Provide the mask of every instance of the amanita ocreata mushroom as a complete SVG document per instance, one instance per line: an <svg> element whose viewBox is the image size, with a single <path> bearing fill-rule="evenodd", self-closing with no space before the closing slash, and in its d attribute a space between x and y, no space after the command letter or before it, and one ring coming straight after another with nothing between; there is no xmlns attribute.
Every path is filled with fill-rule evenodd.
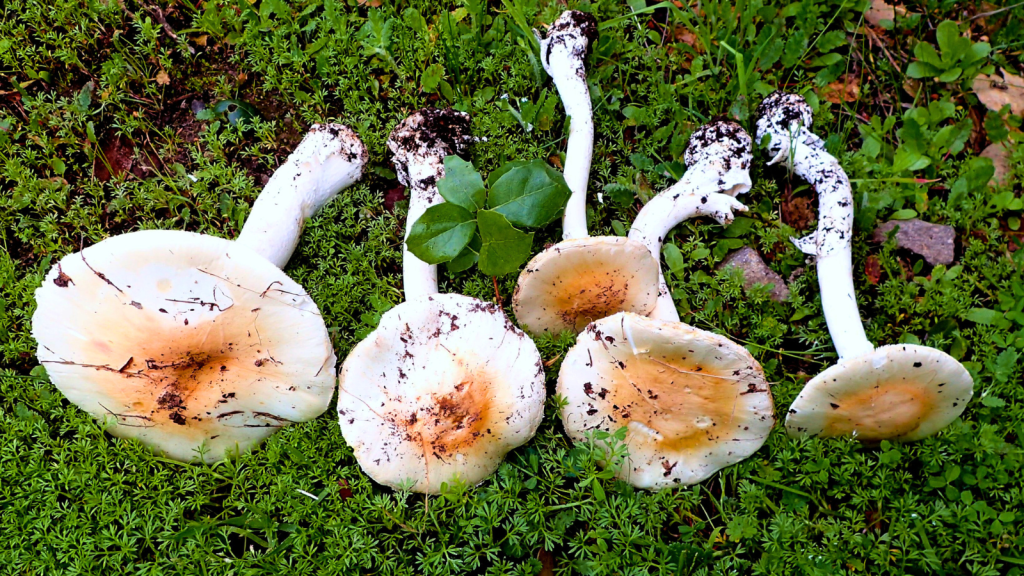
<svg viewBox="0 0 1024 576"><path fill-rule="evenodd" d="M745 348L723 337L682 324L667 289L663 288L666 304L661 301L649 318L624 311L589 324L566 356L559 374L557 391L568 400L561 415L566 432L576 441L584 441L589 430L613 431L625 425L629 456L617 476L635 486L654 490L702 481L720 469L751 456L764 443L774 422L772 397L760 366ZM658 255L664 234L680 221L698 215L710 215L724 223L732 220L732 208L744 208L732 196L708 190L725 190L734 194L749 189L750 138L732 122L714 122L696 131L686 155L689 169L681 181L649 202L638 217L632 232Z"/></svg>
<svg viewBox="0 0 1024 576"><path fill-rule="evenodd" d="M59 260L36 291L37 309L33 318L33 334L38 342L38 356L55 386L79 407L105 422L106 430L115 436L137 439L154 450L181 461L190 461L201 450L206 463L223 459L232 451L245 451L287 424L313 419L326 409L334 389L335 354L317 306L301 287L280 270L294 248L304 219L360 176L367 152L354 133L340 125L316 125L269 181L241 234L247 243L180 231L139 231L112 237Z"/></svg>
<svg viewBox="0 0 1024 576"><path fill-rule="evenodd" d="M570 120L570 131L563 174L572 193L563 215L563 241L542 251L529 262L521 273L513 299L513 310L518 321L532 334L568 330L579 331L590 322L621 310L646 314L654 307L657 297L657 263L641 243L618 237L588 237L586 217L586 193L593 150L594 133L591 104L584 63L587 48L597 37L597 24L591 15L576 11L566 11L552 24L545 39L541 40L541 57L544 68L552 77Z"/></svg>
<svg viewBox="0 0 1024 576"><path fill-rule="evenodd" d="M746 207L733 197L751 189L749 170L752 157L750 136L737 124L727 120L715 120L698 128L692 135L684 155L688 170L678 182L649 201L636 217L629 234L629 238L640 242L646 246L654 258L659 259L664 239L670 230L682 221L698 216L711 216L724 226L733 221L732 210L746 211ZM678 314L659 265L659 293L657 303L650 316L671 321L679 321Z"/></svg>
<svg viewBox="0 0 1024 576"><path fill-rule="evenodd" d="M404 285L408 300L383 314L378 328L352 350L341 369L338 411L342 432L363 470L377 482L399 489L435 494L456 477L472 485L480 482L496 470L507 452L531 439L542 420L545 395L543 366L534 342L512 324L497 305L459 294L437 294L436 272L423 272L429 268L406 250ZM414 113L394 130L387 145L395 154L395 166L411 189L410 221L430 204L442 201L435 183L444 176L443 157L461 150L469 138L469 116L458 111L429 109Z"/></svg>
<svg viewBox="0 0 1024 576"><path fill-rule="evenodd" d="M790 169L813 185L818 194L819 218L816 232L793 242L805 253L815 256L824 315L840 361L808 382L790 408L785 424L790 435L851 436L867 441L894 440L915 441L935 433L959 417L973 393L973 380L965 368L947 353L925 346L900 344L875 348L866 338L857 305L852 272L852 247L853 199L849 180L837 160L825 151L824 142L810 131L813 111L799 95L776 92L768 96L758 108L757 134L759 139L770 134L769 150L775 155L772 163L784 161Z"/></svg>

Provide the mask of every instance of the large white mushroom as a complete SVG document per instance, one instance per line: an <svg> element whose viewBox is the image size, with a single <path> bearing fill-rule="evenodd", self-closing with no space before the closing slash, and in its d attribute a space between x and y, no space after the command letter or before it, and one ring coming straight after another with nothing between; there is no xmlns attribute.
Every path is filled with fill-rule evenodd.
<svg viewBox="0 0 1024 576"><path fill-rule="evenodd" d="M591 102L584 63L588 47L597 37L597 23L591 15L571 10L563 13L548 30L546 38L540 40L542 64L553 80L570 120L570 128L563 174L572 194L563 213L563 241L547 248L532 259L520 274L513 298L513 311L518 320L530 334L556 333L566 330L578 331L592 321L622 310L645 314L652 310L657 300L657 263L641 243L620 237L590 237L587 230L586 195L593 150L594 131Z"/></svg>
<svg viewBox="0 0 1024 576"><path fill-rule="evenodd" d="M405 250L404 283L407 301L384 313L376 330L353 349L341 367L338 411L342 433L363 470L377 482L396 488L428 493L440 492L442 484L456 479L469 484L479 483L496 470L506 453L533 437L542 419L545 395L544 372L537 346L514 326L497 305L459 294L437 294L436 271ZM469 115L451 110L422 109L396 126L388 141L398 173L411 192L409 215L410 223L430 205L442 201L435 183L444 176L443 157L461 152L469 141Z"/></svg>
<svg viewBox="0 0 1024 576"><path fill-rule="evenodd" d="M837 160L826 152L823 141L811 132L812 110L799 95L776 92L768 96L758 108L757 138L770 137L769 150L774 156L772 163L781 161L802 178L813 185L818 194L819 218L816 232L794 242L800 250L815 257L823 312L840 361L808 382L790 408L785 424L790 435L851 436L867 441L894 440L915 441L935 433L959 417L973 393L973 380L965 368L947 353L925 346L903 344L875 347L867 340L858 310L852 275L852 248L853 199L849 180Z"/></svg>
<svg viewBox="0 0 1024 576"><path fill-rule="evenodd" d="M341 125L316 125L268 182L237 241L180 231L139 231L112 237L59 260L36 291L37 309L33 317L33 334L38 343L37 356L56 387L73 403L104 422L107 431L116 436L136 439L159 453L180 461L193 460L200 451L205 462L213 462L252 447L281 427L315 418L326 409L334 389L335 354L318 307L301 287L281 271L295 247L305 218L359 178L368 155L355 133Z"/></svg>
<svg viewBox="0 0 1024 576"><path fill-rule="evenodd" d="M611 432L626 426L629 454L617 477L638 487L654 490L702 481L720 469L751 456L764 443L774 422L772 397L759 364L746 349L728 339L681 323L667 288L662 288L662 298L650 318L624 311L589 324L561 365L557 389L567 402L562 412L562 422L569 436L581 443L593 429ZM665 234L680 221L698 215L710 215L724 223L733 220L732 209L744 209L732 196L714 190L736 193L749 189L750 139L737 124L720 120L696 130L685 157L690 167L681 181L650 201L641 212L631 232L657 256Z"/></svg>

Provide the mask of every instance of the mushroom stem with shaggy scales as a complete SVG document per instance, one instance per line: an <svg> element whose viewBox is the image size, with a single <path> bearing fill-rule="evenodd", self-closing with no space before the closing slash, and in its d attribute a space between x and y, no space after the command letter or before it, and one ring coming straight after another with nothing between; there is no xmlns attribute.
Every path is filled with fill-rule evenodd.
<svg viewBox="0 0 1024 576"><path fill-rule="evenodd" d="M546 38L541 39L540 35L535 29L540 44L542 65L553 80L570 121L570 129L563 172L566 183L572 193L563 213L563 239L588 237L586 209L587 190L594 144L594 126L592 116L592 107L584 63L589 45L596 41L598 34L597 21L590 15L578 11L570 10L564 12L548 29Z"/></svg>
<svg viewBox="0 0 1024 576"><path fill-rule="evenodd" d="M775 155L770 163L784 162L793 172L813 185L818 194L819 220L815 233L792 242L802 251L815 257L823 312L840 361L807 383L791 407L786 422L788 433L829 436L852 435L868 441L924 439L947 425L962 413L973 393L973 381L964 367L948 354L926 346L903 344L875 348L867 339L858 310L853 282L852 259L853 200L850 181L837 160L825 150L824 142L810 131L813 111L799 95L776 92L768 96L758 108L757 138L770 137L769 151Z"/></svg>
<svg viewBox="0 0 1024 576"><path fill-rule="evenodd" d="M187 462L200 453L207 464L252 447L283 426L313 419L325 410L334 390L335 351L316 305L302 288L280 270L295 247L303 220L360 175L368 155L356 135L341 125L315 125L271 180L243 230L243 242L181 231L149 230L113 236L58 261L37 291L32 330L38 345L37 356L56 387L72 402L106 424L105 430L115 436L134 439L171 458Z"/></svg>
<svg viewBox="0 0 1024 576"><path fill-rule="evenodd" d="M255 202L236 242L251 249L278 267L283 268L297 246L305 221L336 196L338 192L349 187L361 178L367 158L366 149L350 129L342 125L333 124L314 127L300 145L274 173Z"/></svg>
<svg viewBox="0 0 1024 576"><path fill-rule="evenodd" d="M436 273L406 250L405 302L384 313L377 328L351 351L339 374L338 412L342 433L363 470L377 482L399 489L435 494L456 477L471 484L479 483L496 470L507 452L531 439L542 420L545 393L543 364L534 342L512 324L497 305L459 294L437 294ZM424 207L443 201L435 183L444 176L443 157L462 150L470 140L468 115L452 110L423 109L398 125L387 142L394 154L396 170L412 190L414 204ZM410 222L423 212L410 210Z"/></svg>
<svg viewBox="0 0 1024 576"><path fill-rule="evenodd" d="M429 207L444 202L435 183L444 176L443 158L449 155L461 154L474 140L470 133L470 119L468 114L448 109L425 108L409 116L394 129L387 142L387 146L394 156L394 163L399 181L409 189L410 197L405 236L410 235L413 225ZM437 293L437 266L428 264L417 258L408 251L407 244L403 243L403 280L406 300L411 300L420 296Z"/></svg>
<svg viewBox="0 0 1024 576"><path fill-rule="evenodd" d="M734 221L732 210L746 211L746 207L733 197L751 188L749 169L752 158L750 136L737 124L727 120L715 120L698 128L692 135L684 156L688 169L679 181L650 200L637 215L629 233L629 238L643 243L655 258L659 258L664 240L669 231L681 222L699 216L710 216L724 226ZM659 295L654 310L647 314L653 318L676 322L680 320L662 271L659 266Z"/></svg>

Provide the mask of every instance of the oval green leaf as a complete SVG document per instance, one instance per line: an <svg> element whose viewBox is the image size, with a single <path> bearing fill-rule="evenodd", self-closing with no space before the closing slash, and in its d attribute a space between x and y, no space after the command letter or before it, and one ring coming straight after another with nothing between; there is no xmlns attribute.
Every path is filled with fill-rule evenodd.
<svg viewBox="0 0 1024 576"><path fill-rule="evenodd" d="M472 164L453 154L444 158L445 176L437 182L438 190L441 196L449 203L457 205L473 213L484 206L486 195L483 180Z"/></svg>
<svg viewBox="0 0 1024 576"><path fill-rule="evenodd" d="M493 183L487 201L487 207L503 215L513 225L536 228L544 226L560 216L571 194L562 174L540 159L525 162L521 162L503 172Z"/></svg>
<svg viewBox="0 0 1024 576"><path fill-rule="evenodd" d="M414 224L406 241L409 251L414 255L429 264L438 264L452 260L457 257L472 239L476 226L473 216L469 211L455 204L444 203L429 207Z"/></svg>
<svg viewBox="0 0 1024 576"><path fill-rule="evenodd" d="M482 243L479 255L479 269L485 274L493 276L499 276L515 272L529 258L532 246L533 234L523 232L517 229L501 214L495 211L482 210L477 213L478 222Z"/></svg>

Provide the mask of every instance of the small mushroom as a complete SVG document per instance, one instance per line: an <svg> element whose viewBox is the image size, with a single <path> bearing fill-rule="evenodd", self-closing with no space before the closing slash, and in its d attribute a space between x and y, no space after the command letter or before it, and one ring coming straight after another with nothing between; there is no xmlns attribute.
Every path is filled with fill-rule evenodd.
<svg viewBox="0 0 1024 576"><path fill-rule="evenodd" d="M734 221L732 210L747 211L746 207L733 197L751 189L749 169L752 158L751 139L741 126L729 120L719 119L699 127L692 135L684 155L688 170L678 182L650 200L638 214L630 230L629 238L645 245L654 258L660 258L663 242L669 231L681 222L697 216L710 216L724 226ZM679 317L659 265L658 281L659 291L656 306L649 316L679 322Z"/></svg>
<svg viewBox="0 0 1024 576"><path fill-rule="evenodd" d="M33 335L38 343L37 355L55 386L73 403L104 422L107 431L118 437L133 438L175 460L190 461L199 450L208 464L249 449L281 427L315 418L326 409L333 393L335 357L329 335L315 303L300 286L280 270L295 246L304 219L360 176L367 152L354 133L340 125L316 125L269 181L242 232L243 242L180 231L150 230L114 236L59 260L36 291L37 309L33 317Z"/></svg>
<svg viewBox="0 0 1024 576"><path fill-rule="evenodd" d="M621 310L646 314L655 306L658 263L639 242L619 237L592 237L588 235L586 216L586 194L592 157L594 133L591 103L584 62L588 47L597 37L597 23L591 15L571 10L563 13L549 29L546 38L540 40L542 65L552 77L570 120L570 130L563 173L572 194L563 214L563 241L547 248L532 259L520 274L513 298L513 310L517 319L530 334L556 333L566 330L579 331L590 322Z"/></svg>
<svg viewBox="0 0 1024 576"><path fill-rule="evenodd" d="M496 470L506 453L533 437L542 419L545 395L544 372L537 346L514 326L497 305L459 294L437 294L436 272L405 250L404 285L407 301L384 313L376 330L353 349L341 367L338 412L342 433L363 470L376 481L394 488L437 494L443 484L457 478L472 485L480 482ZM458 111L427 109L415 113L396 127L388 141L399 175L412 191L409 220L413 222L428 204L442 201L435 182L444 176L443 157L461 150L469 140L469 116Z"/></svg>
<svg viewBox="0 0 1024 576"><path fill-rule="evenodd" d="M810 131L813 111L799 95L776 92L768 96L758 108L757 133L759 139L770 136L769 151L775 155L772 163L784 161L790 169L813 185L819 196L819 219L816 232L794 242L800 250L815 257L824 315L840 361L811 380L792 403L785 424L790 435L851 436L867 441L893 440L914 441L932 435L959 417L973 394L973 380L965 368L948 354L926 346L903 344L875 347L867 340L858 310L852 275L852 245L853 201L850 183L838 161L825 151L824 142Z"/></svg>
<svg viewBox="0 0 1024 576"><path fill-rule="evenodd" d="M756 452L767 438L774 422L772 397L761 367L745 348L721 336L682 324L662 276L659 302L649 318L624 311L589 324L561 365L556 391L568 401L560 414L567 433L580 443L591 430L613 431L626 426L627 459L617 477L638 487L654 490L699 482L711 476L715 471L744 459ZM750 139L737 124L718 120L695 131L685 157L690 168L681 181L650 201L639 214L629 236L643 242L654 256L659 254L664 235L680 221L698 215L711 215L723 223L733 220L732 210L745 208L730 195L749 190Z"/></svg>

